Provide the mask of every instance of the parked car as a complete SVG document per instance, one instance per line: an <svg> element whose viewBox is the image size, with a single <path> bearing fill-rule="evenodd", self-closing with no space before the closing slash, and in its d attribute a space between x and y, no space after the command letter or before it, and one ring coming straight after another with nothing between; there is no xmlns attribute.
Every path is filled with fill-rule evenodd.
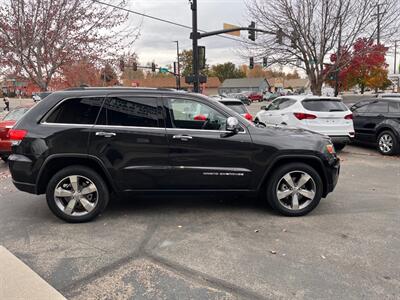
<svg viewBox="0 0 400 300"><path fill-rule="evenodd" d="M8 135L9 131L15 124L30 108L31 107L17 107L9 112L0 122L0 157L3 161L7 161L8 158L11 153L11 140L10 140Z"/></svg>
<svg viewBox="0 0 400 300"><path fill-rule="evenodd" d="M266 92L264 93L263 94L263 101L272 101L276 99L276 98L280 96L276 93Z"/></svg>
<svg viewBox="0 0 400 300"><path fill-rule="evenodd" d="M262 123L266 125L285 125L298 128L310 130L329 136L332 140L337 151L342 150L345 146L354 136L353 117L351 111L342 102L340 98L311 96L283 96L276 99L267 107L262 107L261 111L256 114L255 123Z"/></svg>
<svg viewBox="0 0 400 300"><path fill-rule="evenodd" d="M111 192L117 196L131 196L137 193L170 192L231 192L247 194L260 194L276 211L289 216L300 216L308 213L316 207L321 199L333 191L338 179L340 164L330 139L322 135L308 131L279 128L260 128L242 118L235 112L224 105L203 95L160 89L122 88L84 88L54 93L31 109L8 134L13 141L12 154L9 158L9 166L14 185L22 191L37 194L46 194L48 206L55 215L68 222L83 222L91 220L97 216L106 208ZM201 114L206 118L197 118Z"/></svg>
<svg viewBox="0 0 400 300"><path fill-rule="evenodd" d="M244 95L246 94L240 93L236 93L228 95L228 97L233 98L239 99L244 104L249 106L251 103L251 102L248 97L248 96Z"/></svg>
<svg viewBox="0 0 400 300"><path fill-rule="evenodd" d="M34 102L38 102L42 100L51 94L51 92L40 92L42 93L37 93L32 96L32 98Z"/></svg>
<svg viewBox="0 0 400 300"><path fill-rule="evenodd" d="M379 93L378 95L377 93L377 98L400 98L400 93Z"/></svg>
<svg viewBox="0 0 400 300"><path fill-rule="evenodd" d="M232 98L225 98L221 97L219 98L213 98L216 99L218 101L231 109L241 115L246 119L250 121L253 121L253 117L243 103L243 102L238 99Z"/></svg>
<svg viewBox="0 0 400 300"><path fill-rule="evenodd" d="M263 97L262 93L254 92L253 92L249 94L248 99L252 102L261 102L263 101Z"/></svg>
<svg viewBox="0 0 400 300"><path fill-rule="evenodd" d="M361 101L352 106L351 109L353 112L355 132L355 141L365 143L377 145L378 150L384 155L394 155L400 152L400 98L376 98L374 99Z"/></svg>

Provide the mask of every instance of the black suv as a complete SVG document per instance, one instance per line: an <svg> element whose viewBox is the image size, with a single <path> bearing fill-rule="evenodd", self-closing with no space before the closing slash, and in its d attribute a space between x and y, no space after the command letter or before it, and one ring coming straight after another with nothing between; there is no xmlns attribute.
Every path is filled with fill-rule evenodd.
<svg viewBox="0 0 400 300"><path fill-rule="evenodd" d="M353 113L353 117L355 132L355 141L363 143L368 143L377 145L380 152L385 155L393 155L398 154L400 150L399 146L400 138L400 100L395 98L391 99L387 98L383 99L376 99L366 100L357 103L351 107Z"/></svg>
<svg viewBox="0 0 400 300"><path fill-rule="evenodd" d="M294 216L304 215L314 209L322 198L333 190L337 182L339 171L339 161L329 138L307 131L278 128L259 128L225 106L205 96L171 90L119 88L82 88L53 93L29 111L10 132L10 137L13 141L13 153L8 160L14 184L20 190L35 194L46 194L48 204L53 213L64 220L71 222L84 222L92 219L104 210L109 200L111 192L117 196L128 196L141 192L227 192L256 194L261 192L273 208L285 215Z"/></svg>

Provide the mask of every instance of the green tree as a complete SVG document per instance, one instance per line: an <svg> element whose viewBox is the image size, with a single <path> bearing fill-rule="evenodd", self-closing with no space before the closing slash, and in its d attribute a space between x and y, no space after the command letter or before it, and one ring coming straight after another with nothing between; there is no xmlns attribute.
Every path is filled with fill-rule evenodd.
<svg viewBox="0 0 400 300"><path fill-rule="evenodd" d="M192 68L192 50L183 50L180 54L180 58L181 72L182 76L187 76L193 73ZM200 74L208 76L213 76L208 64L206 62L204 70L200 70Z"/></svg>
<svg viewBox="0 0 400 300"><path fill-rule="evenodd" d="M238 68L231 62L226 62L228 63L213 65L211 68L212 74L213 72L214 76L218 77L221 82L222 82L226 79L231 78L242 78L246 77L246 73Z"/></svg>

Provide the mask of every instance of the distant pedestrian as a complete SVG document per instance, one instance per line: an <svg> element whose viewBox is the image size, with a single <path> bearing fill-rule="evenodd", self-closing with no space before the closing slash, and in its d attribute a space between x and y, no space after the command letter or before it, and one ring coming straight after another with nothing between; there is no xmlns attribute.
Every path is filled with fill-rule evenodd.
<svg viewBox="0 0 400 300"><path fill-rule="evenodd" d="M3 100L5 105L4 110L4 111L8 110L6 111L10 111L9 102L9 100L6 96Z"/></svg>

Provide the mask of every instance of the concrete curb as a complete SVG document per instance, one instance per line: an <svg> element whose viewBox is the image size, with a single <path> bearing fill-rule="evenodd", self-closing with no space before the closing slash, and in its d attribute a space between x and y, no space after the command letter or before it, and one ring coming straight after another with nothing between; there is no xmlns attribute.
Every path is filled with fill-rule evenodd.
<svg viewBox="0 0 400 300"><path fill-rule="evenodd" d="M26 265L5 248L0 245L0 299L9 300L67 300L63 296Z"/></svg>

